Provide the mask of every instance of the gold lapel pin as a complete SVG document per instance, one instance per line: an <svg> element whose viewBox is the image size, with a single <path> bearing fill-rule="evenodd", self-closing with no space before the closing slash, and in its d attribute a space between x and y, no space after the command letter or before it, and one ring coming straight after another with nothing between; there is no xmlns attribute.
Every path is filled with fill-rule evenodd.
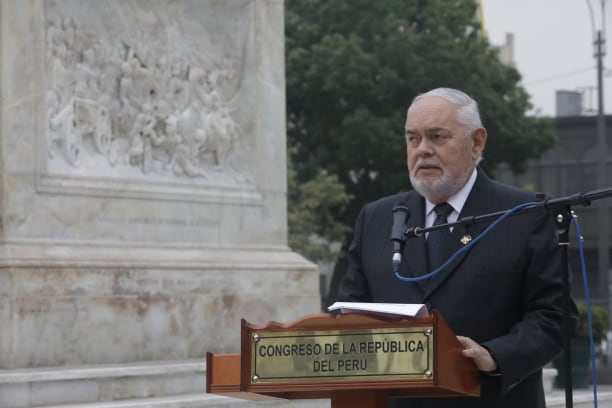
<svg viewBox="0 0 612 408"><path fill-rule="evenodd" d="M461 237L460 241L463 245L467 245L472 239L471 235L467 234Z"/></svg>

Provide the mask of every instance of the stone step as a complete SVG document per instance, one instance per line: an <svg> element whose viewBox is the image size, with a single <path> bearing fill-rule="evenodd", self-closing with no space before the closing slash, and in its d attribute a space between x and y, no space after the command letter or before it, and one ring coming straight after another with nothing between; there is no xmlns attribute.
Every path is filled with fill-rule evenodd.
<svg viewBox="0 0 612 408"><path fill-rule="evenodd" d="M78 404L45 406L36 408L329 408L330 404L330 400L293 400L247 401L207 394L188 394L171 397L149 398L96 403Z"/></svg>
<svg viewBox="0 0 612 408"><path fill-rule="evenodd" d="M143 375L148 376L181 373L194 373L198 372L204 375L206 370L206 364L204 359L194 359L190 360L160 361L137 362L124 364L87 365L77 366L55 367L48 367L6 370L0 370L0 384L32 382L37 381L72 380L77 379L115 377L130 377Z"/></svg>
<svg viewBox="0 0 612 408"><path fill-rule="evenodd" d="M201 359L188 360L141 362L136 363L62 367L52 367L6 370L0 370L0 407L14 408L60 406L72 404L110 403L114 401L133 400L141 400L149 398L162 398L178 396L192 401L197 395L205 395L205 361ZM170 407L174 405L159 405Z"/></svg>
<svg viewBox="0 0 612 408"><path fill-rule="evenodd" d="M206 393L206 366L204 358L188 360L143 362L124 364L34 368L30 369L0 370L0 408L202 408L244 408L248 407L267 408L328 408L330 404L328 400L310 400L290 401L286 400L254 401L247 401Z"/></svg>
<svg viewBox="0 0 612 408"><path fill-rule="evenodd" d="M231 399L207 394L185 394L176 396L153 398L144 398L102 402L75 404L49 405L39 406L35 408L196 408L205 407L209 408L216 407L221 407L228 408L231 403Z"/></svg>

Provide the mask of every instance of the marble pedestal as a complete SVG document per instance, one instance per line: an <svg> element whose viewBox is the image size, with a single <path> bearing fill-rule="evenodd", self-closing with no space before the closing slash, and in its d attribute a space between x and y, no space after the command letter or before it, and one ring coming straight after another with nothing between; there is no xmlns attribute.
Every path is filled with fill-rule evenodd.
<svg viewBox="0 0 612 408"><path fill-rule="evenodd" d="M320 309L317 268L287 248L283 1L277 0L110 0L98 3L69 0L5 0L0 7L0 406L40 406L203 393L205 368L192 371L193 361L204 361L205 352L238 352L240 318L261 324L271 320L288 322ZM155 367L148 377L156 375L160 363L178 367L167 379L132 387L133 381L97 381L107 374ZM182 382L174 377L175 372L189 372L197 379Z"/></svg>

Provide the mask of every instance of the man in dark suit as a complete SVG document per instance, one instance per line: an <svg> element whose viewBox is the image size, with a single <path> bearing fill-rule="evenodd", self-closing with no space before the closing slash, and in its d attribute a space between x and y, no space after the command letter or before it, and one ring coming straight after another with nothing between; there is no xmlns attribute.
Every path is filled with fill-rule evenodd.
<svg viewBox="0 0 612 408"><path fill-rule="evenodd" d="M358 217L349 251L349 268L340 285L337 301L408 303L424 303L431 310L438 310L456 334L464 348L463 356L472 358L481 373L481 397L410 398L391 401L389 405L398 407L509 408L545 408L541 369L561 351L563 331L561 274L562 268L555 225L551 212L543 209L531 210L505 220L469 250L431 278L417 282L400 281L392 272L391 262L392 244L389 238L393 220L392 209L399 202L403 202L411 214L406 227L430 226L436 221L439 205L447 207L444 222L451 222L460 218L505 210L520 204L536 201L536 194L492 181L478 166L487 138L487 132L481 123L477 103L462 91L440 88L417 96L408 110L406 125L407 161L410 179L415 190L386 197L365 206ZM432 272L433 253L441 250L428 248L428 240L434 241L432 231L428 237L411 238L405 242L399 274L409 278ZM491 222L482 222L442 231L443 257L447 258L479 235Z"/></svg>

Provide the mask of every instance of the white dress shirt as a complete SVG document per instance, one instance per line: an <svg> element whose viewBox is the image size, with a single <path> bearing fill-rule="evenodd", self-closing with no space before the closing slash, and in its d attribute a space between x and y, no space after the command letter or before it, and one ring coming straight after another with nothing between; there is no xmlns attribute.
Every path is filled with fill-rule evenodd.
<svg viewBox="0 0 612 408"><path fill-rule="evenodd" d="M476 180L477 174L476 168L474 169L466 184L457 192L450 197L446 202L452 206L453 210L447 218L448 223L457 221L459 215ZM429 200L425 199L426 207L425 227L429 227L432 226L437 216L434 211L435 204L431 203Z"/></svg>

